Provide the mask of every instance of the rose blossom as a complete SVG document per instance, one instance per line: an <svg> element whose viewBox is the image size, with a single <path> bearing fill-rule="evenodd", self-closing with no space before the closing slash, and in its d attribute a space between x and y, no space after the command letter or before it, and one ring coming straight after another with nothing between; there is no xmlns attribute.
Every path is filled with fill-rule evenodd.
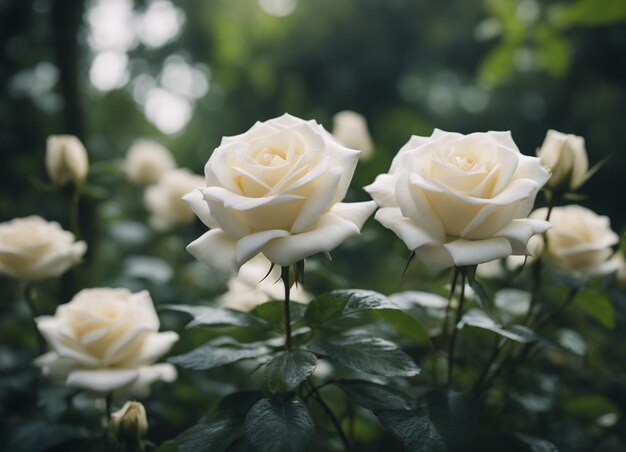
<svg viewBox="0 0 626 452"><path fill-rule="evenodd" d="M361 115L353 111L341 111L334 115L333 120L333 129L332 134L339 142L348 147L362 150L360 157L361 160L368 160L372 157L374 145L368 129L366 119Z"/></svg>
<svg viewBox="0 0 626 452"><path fill-rule="evenodd" d="M552 174L547 184L549 188L559 191L574 191L584 183L590 175L588 172L588 160L584 138L570 134L564 134L554 130L549 130L545 138L543 145L537 151L537 156L541 158L542 164L551 169Z"/></svg>
<svg viewBox="0 0 626 452"><path fill-rule="evenodd" d="M274 264L288 266L318 252L329 252L350 237L358 235L363 224L376 207L373 202L347 203L340 202L345 196L359 157L359 151L347 148L340 144L320 125L313 120L307 121L286 114L265 122L258 122L244 134L224 138L205 165L206 187L187 194L185 199L204 223L212 229L186 247L194 257L212 267L226 271L235 270L259 253L263 253Z"/></svg>
<svg viewBox="0 0 626 452"><path fill-rule="evenodd" d="M195 217L194 213L182 199L183 195L196 188L204 185L204 179L200 176L196 175L185 169L176 169L167 172L162 176L158 183L147 188L144 197L145 204L151 214L150 222L154 228L161 230L165 230L180 224L187 224L192 223Z"/></svg>
<svg viewBox="0 0 626 452"><path fill-rule="evenodd" d="M555 207L550 216L551 229L547 233L547 250L544 250L549 260L562 269L576 273L583 277L588 277L607 274L617 271L620 267L619 257L614 255L612 247L619 242L619 236L610 228L610 219L606 216L601 216L584 207L576 205L570 205L562 207ZM547 208L541 208L532 213L531 218L546 218Z"/></svg>
<svg viewBox="0 0 626 452"><path fill-rule="evenodd" d="M30 216L23 218L18 218L0 224L0 272L8 275L20 281L31 282L58 276L80 261L87 248L85 242L75 240L74 234L61 228L57 222L49 222L38 216Z"/></svg>
<svg viewBox="0 0 626 452"><path fill-rule="evenodd" d="M520 153L509 132L472 133L468 135L446 132L436 129L430 137L413 136L400 150L394 160L388 173L380 175L366 189L381 208L376 214L376 219L385 227L395 232L425 264L440 267L476 265L511 255L528 254L527 245L529 238L548 229L550 225L544 221L526 218L532 208L537 192L548 181L549 171L542 167L538 158L526 156Z"/></svg>
<svg viewBox="0 0 626 452"><path fill-rule="evenodd" d="M133 143L126 156L123 168L129 180L133 183L139 185L150 185L156 183L163 174L176 168L176 164L173 157L167 148L155 141L142 139Z"/></svg>
<svg viewBox="0 0 626 452"><path fill-rule="evenodd" d="M82 185L87 175L89 166L87 152L81 141L76 136L70 135L54 135L48 137L47 141L46 158L46 169L51 180L55 185L60 187L72 183L76 186Z"/></svg>
<svg viewBox="0 0 626 452"><path fill-rule="evenodd" d="M276 266L268 273L272 264L262 255L258 255L241 267L237 276L232 278L228 282L228 291L218 298L218 303L225 307L243 311L250 311L259 305L272 300L282 300L284 296L284 285L280 280L281 273L280 268ZM293 284L290 290L290 300L298 302L308 302L312 297L299 285Z"/></svg>
<svg viewBox="0 0 626 452"><path fill-rule="evenodd" d="M170 364L153 364L159 357L168 352L179 336L174 332L158 332L159 322L151 297L147 291L132 294L128 289L95 288L82 290L68 303L58 307L54 316L41 316L36 319L38 329L51 347L51 351L39 357L36 361L45 376L64 382L66 385L103 393L118 391L144 396L148 394L150 384L158 380L170 382L176 379L176 369Z"/></svg>

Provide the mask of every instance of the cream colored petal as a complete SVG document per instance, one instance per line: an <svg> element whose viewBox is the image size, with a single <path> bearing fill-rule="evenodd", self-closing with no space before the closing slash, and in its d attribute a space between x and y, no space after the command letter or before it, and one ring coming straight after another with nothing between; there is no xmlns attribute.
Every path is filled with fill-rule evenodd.
<svg viewBox="0 0 626 452"><path fill-rule="evenodd" d="M412 220L403 216L399 208L381 208L376 212L375 219L388 229L392 230L406 245L411 251L424 245L438 245L442 244L426 232L413 223Z"/></svg>
<svg viewBox="0 0 626 452"><path fill-rule="evenodd" d="M196 189L184 195L182 198L198 217L206 226L210 228L215 228L219 226L216 221L211 215L208 204L205 200L203 195L199 189Z"/></svg>
<svg viewBox="0 0 626 452"><path fill-rule="evenodd" d="M68 375L66 382L68 386L76 387L101 393L107 393L129 384L139 376L139 371L136 369L108 369L81 370L75 370Z"/></svg>
<svg viewBox="0 0 626 452"><path fill-rule="evenodd" d="M230 273L236 272L238 268L236 257L236 247L237 241L225 233L220 229L214 229L207 232L187 246L187 251L198 260L204 263L210 267L223 272Z"/></svg>

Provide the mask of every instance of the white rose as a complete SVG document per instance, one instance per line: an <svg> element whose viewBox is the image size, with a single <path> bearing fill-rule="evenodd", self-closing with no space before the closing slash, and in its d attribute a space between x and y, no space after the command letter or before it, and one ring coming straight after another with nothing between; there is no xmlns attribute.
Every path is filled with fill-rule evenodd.
<svg viewBox="0 0 626 452"><path fill-rule="evenodd" d="M412 137L395 158L388 173L380 175L366 189L381 208L375 217L383 226L394 231L417 256L428 265L440 267L476 265L511 255L528 254L527 243L531 236L546 231L549 226L548 222L526 218L532 207L537 193L549 178L549 172L541 166L538 158L525 156L520 153L509 132L490 132L465 135L435 130L431 137Z"/></svg>
<svg viewBox="0 0 626 452"><path fill-rule="evenodd" d="M176 369L170 364L153 364L159 357L168 352L179 336L174 332L158 333L159 320L148 292L144 291L134 294L126 289L97 288L82 290L68 303L58 307L54 316L41 316L36 319L38 329L52 350L35 360L44 375L63 382L67 385L102 393L114 391L133 394L140 397L148 394L150 384L158 380L170 382L176 379Z"/></svg>
<svg viewBox="0 0 626 452"><path fill-rule="evenodd" d="M77 186L82 185L87 175L89 167L87 152L81 141L76 136L70 135L54 135L47 138L46 160L46 168L51 181L57 186L61 187L71 183Z"/></svg>
<svg viewBox="0 0 626 452"><path fill-rule="evenodd" d="M175 160L167 148L155 141L142 139L135 142L131 147L127 153L123 168L129 180L133 183L139 185L150 185L156 183L164 173L176 168Z"/></svg>
<svg viewBox="0 0 626 452"><path fill-rule="evenodd" d="M282 300L284 296L284 284L280 281L281 271L277 265L268 273L272 264L263 255L258 255L241 267L237 276L232 278L228 282L228 291L218 298L218 303L224 307L244 311L250 311L259 305L272 300ZM303 303L309 302L312 297L299 285L293 284L290 290L290 300Z"/></svg>
<svg viewBox="0 0 626 452"><path fill-rule="evenodd" d="M198 187L204 186L205 182L203 177L196 175L185 169L176 169L167 172L160 178L157 184L148 187L145 192L144 198L145 204L151 215L150 221L153 227L160 230L165 230L177 225L192 223L195 218L195 214L186 203L182 199L183 195Z"/></svg>
<svg viewBox="0 0 626 452"><path fill-rule="evenodd" d="M338 141L349 148L358 149L362 151L360 155L360 160L367 160L372 157L374 145L368 129L366 119L361 115L352 111L340 111L333 118L333 129L332 134Z"/></svg>
<svg viewBox="0 0 626 452"><path fill-rule="evenodd" d="M259 253L263 253L274 264L288 266L318 252L329 252L350 237L358 235L363 224L375 208L374 202L340 203L345 196L358 160L359 152L342 146L320 125L313 120L307 121L286 114L272 120L257 123L244 134L224 138L205 166L206 188L190 193L184 198L204 223L212 229L186 247L194 257L212 267L226 271L235 270Z"/></svg>
<svg viewBox="0 0 626 452"><path fill-rule="evenodd" d="M619 242L619 236L611 230L609 217L600 216L589 209L576 205L553 208L550 218L551 228L547 233L547 258L561 268L578 274L583 277L603 275L617 271L620 265L618 257L610 258L614 253L612 247ZM546 218L547 208L541 208L532 213L533 218Z"/></svg>
<svg viewBox="0 0 626 452"><path fill-rule="evenodd" d="M18 218L0 224L0 272L8 275L20 281L31 282L58 276L80 261L87 248L85 242L76 240L74 234L61 228L57 222L49 222L38 216L30 216L23 218Z"/></svg>
<svg viewBox="0 0 626 452"><path fill-rule="evenodd" d="M541 158L542 163L553 172L547 184L549 188L559 191L574 191L584 183L589 177L588 168L588 159L584 139L579 136L568 134L564 134L554 130L549 130L541 147L537 152L537 156Z"/></svg>

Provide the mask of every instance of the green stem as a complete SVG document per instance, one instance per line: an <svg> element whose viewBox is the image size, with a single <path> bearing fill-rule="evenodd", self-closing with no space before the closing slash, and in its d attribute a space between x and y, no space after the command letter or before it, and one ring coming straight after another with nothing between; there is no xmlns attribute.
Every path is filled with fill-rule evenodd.
<svg viewBox="0 0 626 452"><path fill-rule="evenodd" d="M44 354L46 351L46 343L37 326L36 319L39 315L33 287L27 285L26 283L20 282L17 288L17 295L18 299L23 299L26 303L28 305L33 323L39 354Z"/></svg>
<svg viewBox="0 0 626 452"><path fill-rule="evenodd" d="M291 334L290 304L290 295L289 266L282 266L281 276L284 286L284 318L285 340L285 346L287 351L291 350L292 341Z"/></svg>
<svg viewBox="0 0 626 452"><path fill-rule="evenodd" d="M346 451L351 449L350 443L337 418L330 407L326 403L321 396L318 391L319 388L314 387L312 383L308 379L307 382L310 388L310 391L308 395L313 397L316 401L323 409L333 425L343 444Z"/></svg>
<svg viewBox="0 0 626 452"><path fill-rule="evenodd" d="M78 212L79 196L79 192L78 188L74 188L73 192L65 196L66 201L68 217L68 222L70 231L74 234L77 240L79 239L80 232Z"/></svg>
<svg viewBox="0 0 626 452"><path fill-rule="evenodd" d="M451 287L450 292L448 299L448 303L446 307L444 321L442 328L442 341L444 344L447 338L448 331L449 315L451 307L452 300L455 292L459 274L458 268L454 267L452 271L451 283Z"/></svg>
<svg viewBox="0 0 626 452"><path fill-rule="evenodd" d="M474 384L472 392L476 395L482 394L482 387L488 375L491 368L505 346L506 340L500 340L496 335L495 339L493 351L481 373Z"/></svg>
<svg viewBox="0 0 626 452"><path fill-rule="evenodd" d="M458 307L456 311L455 322L452 329L452 335L449 343L448 356L448 374L447 384L448 388L452 384L454 361L454 354L458 330L457 326L461 319L465 296L466 270L463 266L458 270L461 274L461 289Z"/></svg>

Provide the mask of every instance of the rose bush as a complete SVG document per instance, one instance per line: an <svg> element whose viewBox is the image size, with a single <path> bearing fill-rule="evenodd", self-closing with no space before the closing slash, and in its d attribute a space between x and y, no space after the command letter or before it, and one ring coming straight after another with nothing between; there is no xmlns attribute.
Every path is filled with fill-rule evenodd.
<svg viewBox="0 0 626 452"><path fill-rule="evenodd" d="M583 277L602 275L617 271L621 266L618 256L614 256L613 246L619 242L619 236L611 229L610 220L607 216L601 216L586 208L578 205L570 205L554 208L550 216L551 229L547 233L547 248L543 246L546 257L553 263L564 270L576 273ZM547 208L536 209L530 217L537 218L545 218L547 214Z"/></svg>
<svg viewBox="0 0 626 452"><path fill-rule="evenodd" d="M380 175L366 189L381 208L376 214L376 218L383 226L394 231L417 256L428 265L442 267L476 265L507 256L528 254L527 245L529 238L548 229L549 224L541 220L526 218L531 210L538 192L548 179L550 172L542 167L538 158L526 156L520 153L509 132L490 132L465 135L437 130L429 137L414 136L400 150L394 160L388 173Z"/></svg>
<svg viewBox="0 0 626 452"><path fill-rule="evenodd" d="M314 121L306 121L286 114L268 121L256 123L251 129L240 135L224 138L205 165L206 187L189 193L184 198L204 223L212 229L190 244L187 249L194 257L212 267L226 271L236 270L243 264L261 252L274 264L288 266L318 252L329 252L350 237L359 234L362 225L376 207L373 202L345 203L340 202L345 196L358 160L359 151L342 146L320 125Z"/></svg>
<svg viewBox="0 0 626 452"><path fill-rule="evenodd" d="M170 364L153 364L159 357L168 352L179 336L174 332L158 332L160 323L148 291L132 293L126 289L97 288L82 290L68 303L58 307L54 316L41 316L36 319L38 329L50 346L51 351L39 357L36 362L45 376L61 381L70 386L105 393L113 391L126 392L140 397L148 394L151 383L158 380L170 382L176 379L176 369Z"/></svg>
<svg viewBox="0 0 626 452"><path fill-rule="evenodd" d="M195 217L194 213L182 199L182 196L195 188L204 185L204 179L200 176L193 174L188 169L176 169L167 172L160 178L157 184L151 186L146 189L144 198L145 204L151 214L150 223L155 229L164 230L168 229L180 224L187 224L193 222Z"/></svg>
<svg viewBox="0 0 626 452"><path fill-rule="evenodd" d="M86 251L87 245L82 241L76 241L74 234L61 228L57 222L49 222L38 216L30 216L23 218L19 218L0 224L0 272L8 275L20 281L31 282L59 276L72 266L79 262Z"/></svg>
<svg viewBox="0 0 626 452"><path fill-rule="evenodd" d="M552 174L547 184L549 188L558 191L573 191L580 187L590 176L588 172L588 160L584 138L575 135L562 133L555 130L549 130L541 147L537 152L537 156L541 158L542 164L551 169Z"/></svg>

